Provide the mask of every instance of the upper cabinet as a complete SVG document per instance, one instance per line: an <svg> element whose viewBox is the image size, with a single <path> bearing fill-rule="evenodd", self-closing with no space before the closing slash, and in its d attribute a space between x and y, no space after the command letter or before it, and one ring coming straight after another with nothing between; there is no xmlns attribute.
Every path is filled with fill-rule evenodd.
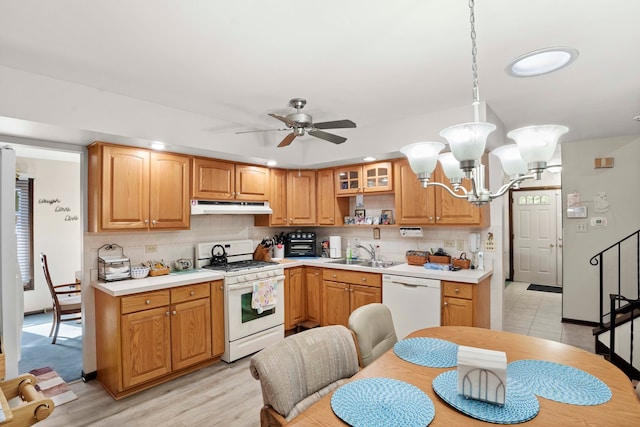
<svg viewBox="0 0 640 427"><path fill-rule="evenodd" d="M317 209L318 213L317 220L318 225L344 225L343 217L348 214L349 204L348 198L336 198L335 193L334 169L322 169L317 172Z"/></svg>
<svg viewBox="0 0 640 427"><path fill-rule="evenodd" d="M88 230L92 232L126 230L173 229L188 229L190 224L189 187L189 158L182 155L156 152L148 150L97 142L89 146L88 211Z"/></svg>
<svg viewBox="0 0 640 427"><path fill-rule="evenodd" d="M316 224L316 174L314 170L289 170L273 169L270 173L270 195L269 202L273 213L269 215L255 215L255 225L260 226L314 225Z"/></svg>
<svg viewBox="0 0 640 427"><path fill-rule="evenodd" d="M266 201L269 195L269 169L264 167L240 164L196 157L193 161L193 185L192 194L194 199L217 200L233 200Z"/></svg>
<svg viewBox="0 0 640 427"><path fill-rule="evenodd" d="M488 205L478 207L470 203L465 199L454 198L445 190L439 187L431 187L423 188L415 173L411 169L406 159L396 160L395 167L396 185L395 190L396 222L400 225L461 225L486 226L489 222L489 212ZM432 175L431 181L443 183L449 187L449 181L438 164ZM465 188L470 189L470 181L465 179L462 184Z"/></svg>
<svg viewBox="0 0 640 427"><path fill-rule="evenodd" d="M345 196L354 195L360 193L387 192L393 191L392 167L392 162L381 162L377 163L360 165L353 165L335 169L336 190L335 191L336 196Z"/></svg>

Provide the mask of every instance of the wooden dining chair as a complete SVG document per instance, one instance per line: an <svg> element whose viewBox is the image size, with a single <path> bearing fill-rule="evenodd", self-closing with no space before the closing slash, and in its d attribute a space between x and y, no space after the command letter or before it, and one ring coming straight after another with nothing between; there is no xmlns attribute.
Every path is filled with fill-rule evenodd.
<svg viewBox="0 0 640 427"><path fill-rule="evenodd" d="M394 346L397 341L397 336L395 330L391 313L389 309L386 305L379 303L371 303L360 307L353 311L350 316L348 322L349 328L354 332L358 347L360 367L365 367Z"/></svg>
<svg viewBox="0 0 640 427"><path fill-rule="evenodd" d="M52 344L55 345L61 322L70 321L78 321L82 319L81 306L81 290L76 282L67 284L54 285L49 272L47 260L47 256L41 252L40 259L46 281L52 297L54 314L52 327L49 336L53 336Z"/></svg>

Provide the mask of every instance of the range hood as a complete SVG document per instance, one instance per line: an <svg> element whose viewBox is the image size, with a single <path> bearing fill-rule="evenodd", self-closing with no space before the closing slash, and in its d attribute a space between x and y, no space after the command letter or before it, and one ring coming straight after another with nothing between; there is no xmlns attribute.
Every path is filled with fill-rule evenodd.
<svg viewBox="0 0 640 427"><path fill-rule="evenodd" d="M218 214L270 214L273 212L268 202L233 201L222 201L200 200L191 200L191 215Z"/></svg>

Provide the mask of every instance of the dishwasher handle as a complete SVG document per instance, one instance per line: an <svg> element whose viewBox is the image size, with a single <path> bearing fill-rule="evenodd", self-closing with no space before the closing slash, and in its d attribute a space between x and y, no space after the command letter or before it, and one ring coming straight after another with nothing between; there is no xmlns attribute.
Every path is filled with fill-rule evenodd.
<svg viewBox="0 0 640 427"><path fill-rule="evenodd" d="M416 288L420 286L420 285L403 282L397 281L396 280L392 280L391 283L396 284L402 285L408 287Z"/></svg>

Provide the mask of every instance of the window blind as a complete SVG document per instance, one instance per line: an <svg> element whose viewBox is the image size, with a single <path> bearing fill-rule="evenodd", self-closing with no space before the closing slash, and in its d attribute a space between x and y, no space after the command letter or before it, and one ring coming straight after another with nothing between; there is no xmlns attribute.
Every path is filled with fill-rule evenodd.
<svg viewBox="0 0 640 427"><path fill-rule="evenodd" d="M33 178L16 180L16 223L17 245L17 256L24 289L29 290L34 290L32 249L33 213Z"/></svg>

